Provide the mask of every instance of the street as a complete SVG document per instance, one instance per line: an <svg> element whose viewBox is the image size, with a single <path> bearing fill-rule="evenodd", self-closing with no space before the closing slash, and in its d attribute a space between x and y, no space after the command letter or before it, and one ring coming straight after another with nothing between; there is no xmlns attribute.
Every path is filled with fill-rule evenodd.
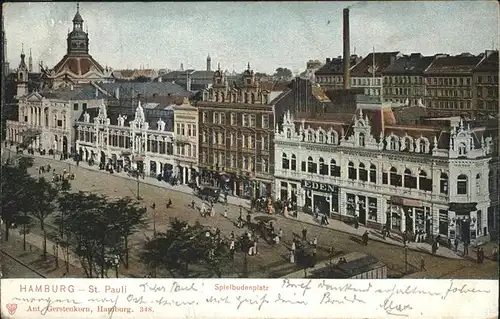
<svg viewBox="0 0 500 319"><path fill-rule="evenodd" d="M31 269L25 266L21 263L10 256L1 251L0 252L0 260L2 275L4 276L0 277L4 279L11 278L44 278L41 276Z"/></svg>
<svg viewBox="0 0 500 319"><path fill-rule="evenodd" d="M317 225L304 224L292 219L287 219L277 216L276 229L282 228L284 232L283 240L279 245L273 246L268 245L262 241L259 242L259 254L248 258L248 268L252 277L271 277L296 269L288 260L288 250L293 236L300 234L303 228L307 229L310 240L317 235L319 244L318 255L326 259L326 250L332 246L337 253L346 253L354 251L371 254L387 265L389 277L395 278L403 276L405 265L403 248L386 244L382 242L372 241L366 247L359 243L359 239L355 236ZM157 231L165 231L170 219L176 217L192 223L198 220L201 224L220 228L223 235L228 237L232 230L237 235L242 234L246 229L238 229L234 224L239 215L240 207L232 205L227 206L228 218L223 217L224 207L221 203L215 205L216 216L204 218L200 216L198 209L201 204L201 200L191 195L147 184L141 182L140 191L142 202L148 207L149 227L133 236L130 241L135 251L131 253L132 260L137 260L137 253L142 247L146 239L153 236L153 218L154 216ZM425 274L425 278L498 278L497 263L487 260L482 265L470 260L451 259L432 256L424 252L410 251L408 255L409 270L417 271L423 256L427 270ZM87 191L100 193L112 197L136 196L136 181L124 178L102 171L97 171L86 169L86 164L82 163L80 167L71 164L71 172L75 174L75 180L71 182L73 191ZM68 164L50 159L35 157L34 165L30 170L31 174L38 176L37 166L50 164L59 174L64 169L69 170ZM242 258L238 254L232 271L233 275L241 272ZM171 208L166 209L166 204L170 198L173 204ZM194 198L197 208L193 209L189 206ZM156 203L156 213L151 208L152 202ZM46 178L51 179L51 174L46 174ZM247 213L243 208L243 219Z"/></svg>

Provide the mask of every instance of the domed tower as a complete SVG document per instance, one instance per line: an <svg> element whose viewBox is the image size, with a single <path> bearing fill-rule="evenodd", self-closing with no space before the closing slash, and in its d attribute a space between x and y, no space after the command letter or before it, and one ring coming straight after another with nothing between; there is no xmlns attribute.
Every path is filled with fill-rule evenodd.
<svg viewBox="0 0 500 319"><path fill-rule="evenodd" d="M79 12L79 4L77 4L77 11L73 19L73 30L68 34L67 41L67 55L87 55L89 52L89 41L88 34L83 31L83 23L84 21L82 17Z"/></svg>
<svg viewBox="0 0 500 319"><path fill-rule="evenodd" d="M29 93L28 92L28 68L25 61L25 57L24 48L22 48L21 56L20 54L21 60L19 66L17 70L17 94L17 98L24 96Z"/></svg>

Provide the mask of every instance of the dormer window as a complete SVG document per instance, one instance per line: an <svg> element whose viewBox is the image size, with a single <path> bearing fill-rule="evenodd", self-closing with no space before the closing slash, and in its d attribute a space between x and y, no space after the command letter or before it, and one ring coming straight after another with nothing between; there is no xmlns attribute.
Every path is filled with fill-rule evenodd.
<svg viewBox="0 0 500 319"><path fill-rule="evenodd" d="M461 143L460 145L459 143L458 151L458 155L461 156L465 156L467 152L467 149L465 144Z"/></svg>
<svg viewBox="0 0 500 319"><path fill-rule="evenodd" d="M314 140L314 134L310 131L308 131L307 137L307 141L309 142L313 142Z"/></svg>
<svg viewBox="0 0 500 319"><path fill-rule="evenodd" d="M365 135L363 133L359 133L358 138L358 146L363 147L365 146Z"/></svg>
<svg viewBox="0 0 500 319"><path fill-rule="evenodd" d="M390 140L390 150L395 151L399 150L398 149L398 142L396 137L392 137Z"/></svg>
<svg viewBox="0 0 500 319"><path fill-rule="evenodd" d="M427 154L426 145L425 141L421 139L419 142L419 153L425 154L426 152Z"/></svg>

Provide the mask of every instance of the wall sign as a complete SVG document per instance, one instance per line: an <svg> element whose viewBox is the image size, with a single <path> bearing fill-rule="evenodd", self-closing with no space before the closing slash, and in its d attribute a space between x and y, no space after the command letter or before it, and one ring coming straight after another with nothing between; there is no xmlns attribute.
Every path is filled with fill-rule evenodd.
<svg viewBox="0 0 500 319"><path fill-rule="evenodd" d="M315 182L303 180L301 182L301 186L303 189L312 190L328 193L338 193L338 188L337 186L325 183Z"/></svg>

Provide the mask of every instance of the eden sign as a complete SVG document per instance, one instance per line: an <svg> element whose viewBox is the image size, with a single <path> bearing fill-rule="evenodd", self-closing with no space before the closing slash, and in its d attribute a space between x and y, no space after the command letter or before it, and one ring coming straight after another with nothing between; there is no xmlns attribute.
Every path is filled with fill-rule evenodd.
<svg viewBox="0 0 500 319"><path fill-rule="evenodd" d="M304 189L309 190L313 190L322 192L327 193L338 193L338 188L337 186L325 183L315 182L303 180L301 182L301 187Z"/></svg>

